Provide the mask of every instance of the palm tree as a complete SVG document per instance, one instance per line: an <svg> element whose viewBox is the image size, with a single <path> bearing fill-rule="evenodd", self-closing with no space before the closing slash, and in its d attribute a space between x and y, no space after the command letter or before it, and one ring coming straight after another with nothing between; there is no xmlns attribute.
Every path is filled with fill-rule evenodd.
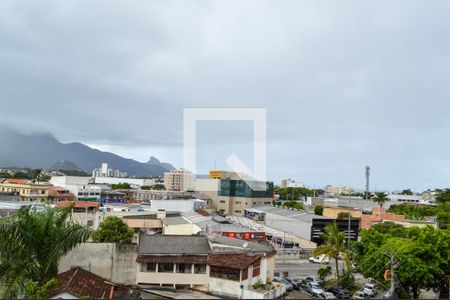
<svg viewBox="0 0 450 300"><path fill-rule="evenodd" d="M58 274L58 263L61 257L78 244L87 240L90 234L90 230L80 225L72 223L68 219L71 209L67 208L36 207L24 206L18 210L17 215L0 220L0 286L2 286L2 298L16 298L23 293L25 284L29 279L38 283L42 286Z"/></svg>
<svg viewBox="0 0 450 300"><path fill-rule="evenodd" d="M386 193L382 192L377 192L376 194L375 192L375 197L373 199L374 202L378 203L380 209L379 210L379 221L381 221L381 210L385 202L388 200L387 195Z"/></svg>
<svg viewBox="0 0 450 300"><path fill-rule="evenodd" d="M314 256L321 255L325 255L335 260L336 276L338 282L340 278L339 267L339 256L342 255L346 258L348 257L348 251L345 244L345 233L339 231L339 230L337 225L335 221L333 224L326 226L322 235L323 241L324 239L324 244L317 247L314 251ZM348 259L344 260L348 262Z"/></svg>

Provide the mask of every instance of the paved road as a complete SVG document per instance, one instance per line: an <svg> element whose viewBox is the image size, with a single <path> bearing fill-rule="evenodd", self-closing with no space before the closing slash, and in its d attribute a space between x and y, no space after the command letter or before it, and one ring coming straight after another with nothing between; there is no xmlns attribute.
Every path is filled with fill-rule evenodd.
<svg viewBox="0 0 450 300"><path fill-rule="evenodd" d="M281 276L284 272L288 272L289 276L292 276L302 278L308 276L317 276L317 270L322 267L326 266L328 265L323 265L311 263L307 259L295 260L289 260L277 259L275 263L275 272L279 272ZM333 269L335 265L329 264ZM342 262L340 262L340 268L342 268Z"/></svg>

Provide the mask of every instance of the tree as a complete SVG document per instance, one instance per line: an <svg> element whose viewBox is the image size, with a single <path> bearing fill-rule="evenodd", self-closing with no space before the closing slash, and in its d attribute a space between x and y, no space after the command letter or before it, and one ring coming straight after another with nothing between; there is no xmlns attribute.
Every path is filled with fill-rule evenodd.
<svg viewBox="0 0 450 300"><path fill-rule="evenodd" d="M413 191L412 193L411 189L406 189L402 191L401 194L402 195L413 195Z"/></svg>
<svg viewBox="0 0 450 300"><path fill-rule="evenodd" d="M314 208L314 214L319 215L323 215L323 206L319 205L316 205Z"/></svg>
<svg viewBox="0 0 450 300"><path fill-rule="evenodd" d="M372 200L378 204L380 209L379 214L379 218L381 221L381 209L386 201L388 200L387 195L386 193L382 192L378 192L374 194L376 195L375 196Z"/></svg>
<svg viewBox="0 0 450 300"><path fill-rule="evenodd" d="M131 187L132 186L128 183L119 183L117 184L111 184L111 188L114 190L119 189L130 189Z"/></svg>
<svg viewBox="0 0 450 300"><path fill-rule="evenodd" d="M353 247L355 250L355 259L358 264L359 270L366 277L371 277L383 283L389 284L384 280L383 273L388 268L388 257L384 254L389 253L395 254L395 261L398 265L395 272L397 280L403 288L415 298L419 298L419 291L422 289L439 289L441 280L450 269L450 246L448 242L450 239L450 231L436 229L430 226L423 228L414 227L408 228L400 228L392 225L387 231L385 226L374 227L368 230L362 230L360 234L360 241L353 242Z"/></svg>
<svg viewBox="0 0 450 300"><path fill-rule="evenodd" d="M450 202L450 189L447 189L443 190L438 190L438 193L436 197L436 201L438 204L442 204L448 202Z"/></svg>
<svg viewBox="0 0 450 300"><path fill-rule="evenodd" d="M13 216L0 220L0 284L3 288L0 296L4 298L15 298L24 291L25 284L30 280L42 286L57 275L59 259L78 244L87 240L90 234L89 229L69 221L70 208L53 208L46 206L40 208L24 206Z"/></svg>
<svg viewBox="0 0 450 300"><path fill-rule="evenodd" d="M333 224L326 226L322 235L323 241L324 239L324 244L317 247L314 251L315 256L323 254L335 260L336 276L338 282L340 280L339 267L338 263L340 254L341 255L347 256L347 251L345 243L345 233L339 231L339 230L337 225L335 221Z"/></svg>
<svg viewBox="0 0 450 300"><path fill-rule="evenodd" d="M340 212L337 217L337 219L348 219L349 217L349 213L347 212Z"/></svg>
<svg viewBox="0 0 450 300"><path fill-rule="evenodd" d="M320 280L325 281L327 277L328 277L332 274L332 270L331 266L327 266L323 268L319 268L317 272L319 279L322 279Z"/></svg>
<svg viewBox="0 0 450 300"><path fill-rule="evenodd" d="M49 292L52 288L58 285L58 281L55 277L42 286L37 282L30 280L27 281L24 286L24 292L25 296L24 298L25 300L30 299L45 299Z"/></svg>
<svg viewBox="0 0 450 300"><path fill-rule="evenodd" d="M118 217L114 216L106 217L106 220L101 223L97 231L93 235L93 239L95 242L118 243L131 243L134 232L133 231L123 220Z"/></svg>

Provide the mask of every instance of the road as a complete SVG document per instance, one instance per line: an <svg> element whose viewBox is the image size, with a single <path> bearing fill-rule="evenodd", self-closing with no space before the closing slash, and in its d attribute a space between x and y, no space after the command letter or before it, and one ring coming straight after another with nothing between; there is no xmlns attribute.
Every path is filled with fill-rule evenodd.
<svg viewBox="0 0 450 300"><path fill-rule="evenodd" d="M280 276L284 272L288 272L288 275L301 278L308 276L317 276L317 270L322 267L326 266L328 265L323 265L311 263L307 259L293 260L289 260L277 259L275 263L275 272L279 272ZM342 266L342 262L340 262L340 269ZM334 265L328 264L333 268L334 268Z"/></svg>

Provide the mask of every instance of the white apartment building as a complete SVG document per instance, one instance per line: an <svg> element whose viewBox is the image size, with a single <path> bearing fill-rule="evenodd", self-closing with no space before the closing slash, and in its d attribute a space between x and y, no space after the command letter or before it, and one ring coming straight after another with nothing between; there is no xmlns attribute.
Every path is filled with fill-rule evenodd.
<svg viewBox="0 0 450 300"><path fill-rule="evenodd" d="M295 188L304 188L304 184L302 182L298 182L289 178L290 179L287 179L281 180L281 188L290 188L288 187Z"/></svg>
<svg viewBox="0 0 450 300"><path fill-rule="evenodd" d="M107 163L102 163L100 168L92 170L92 177L126 177L128 174L117 169L115 170L111 168L109 168Z"/></svg>
<svg viewBox="0 0 450 300"><path fill-rule="evenodd" d="M68 190L76 196L77 200L93 200L98 201L100 199L102 188L101 186L95 185L90 184L90 177L72 176L52 176L49 182L53 185L62 187Z"/></svg>
<svg viewBox="0 0 450 300"><path fill-rule="evenodd" d="M327 185L324 189L327 193L335 195L341 195L345 194L347 195L351 194L355 191L353 187L347 186L339 186Z"/></svg>
<svg viewBox="0 0 450 300"><path fill-rule="evenodd" d="M194 174L190 171L182 168L178 168L169 172L166 172L164 176L164 186L167 191L190 191L194 190L195 186L195 178Z"/></svg>

